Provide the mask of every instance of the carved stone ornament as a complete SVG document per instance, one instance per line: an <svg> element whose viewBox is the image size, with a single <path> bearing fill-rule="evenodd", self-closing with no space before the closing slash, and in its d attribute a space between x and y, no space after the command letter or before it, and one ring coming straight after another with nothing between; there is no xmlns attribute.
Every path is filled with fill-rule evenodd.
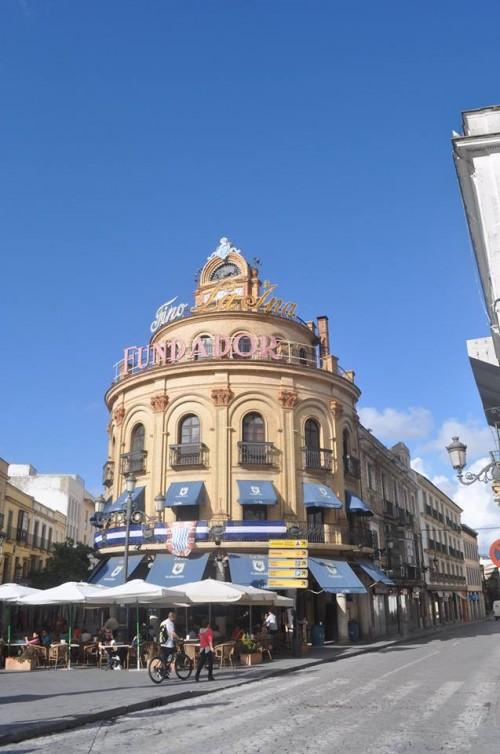
<svg viewBox="0 0 500 754"><path fill-rule="evenodd" d="M122 424L125 417L125 408L122 406L118 406L113 412L113 418L117 426L119 426Z"/></svg>
<svg viewBox="0 0 500 754"><path fill-rule="evenodd" d="M165 394L158 394L151 397L151 405L154 412L161 412L165 411L168 405L169 401L169 397Z"/></svg>
<svg viewBox="0 0 500 754"><path fill-rule="evenodd" d="M330 408L332 412L335 417L338 417L342 416L343 412L343 408L339 401L333 399L330 403Z"/></svg>
<svg viewBox="0 0 500 754"><path fill-rule="evenodd" d="M211 392L211 396L215 406L228 406L233 398L234 396L233 392L228 388L214 388Z"/></svg>
<svg viewBox="0 0 500 754"><path fill-rule="evenodd" d="M281 389L278 395L278 399L281 404L283 408L289 409L293 409L298 399L298 394L295 390L287 389Z"/></svg>
<svg viewBox="0 0 500 754"><path fill-rule="evenodd" d="M109 436L111 436L113 431L113 422L114 421L110 420L107 426L107 432Z"/></svg>
<svg viewBox="0 0 500 754"><path fill-rule="evenodd" d="M227 237L222 237L219 241L218 245L214 252L208 257L208 260L217 257L224 260L228 257L231 252L241 255L241 251L235 247L233 245Z"/></svg>

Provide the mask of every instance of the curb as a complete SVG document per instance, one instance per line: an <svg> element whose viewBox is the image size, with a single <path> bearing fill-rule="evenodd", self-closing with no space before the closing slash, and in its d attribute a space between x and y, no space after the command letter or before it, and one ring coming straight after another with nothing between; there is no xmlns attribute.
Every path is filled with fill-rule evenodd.
<svg viewBox="0 0 500 754"><path fill-rule="evenodd" d="M161 696L126 705L122 705L93 713L84 714L57 721L43 722L30 726L29 729L16 731L0 736L0 747L10 744L75 729L96 722L105 721L143 710L166 706L172 703L189 699L194 699L214 694L228 687L181 691L168 697ZM299 665L271 670L254 678L246 678L231 684L230 688L236 688L271 678L289 674L313 667L383 650L395 645L407 643L427 637L431 639L442 632L444 627L429 629L424 633L378 642L374 645L366 645L338 655L307 661ZM457 626L469 624L457 624Z"/></svg>

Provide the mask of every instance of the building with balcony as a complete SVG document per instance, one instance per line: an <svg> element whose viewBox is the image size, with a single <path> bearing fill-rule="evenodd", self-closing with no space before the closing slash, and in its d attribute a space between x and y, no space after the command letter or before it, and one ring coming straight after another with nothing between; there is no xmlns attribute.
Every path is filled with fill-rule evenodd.
<svg viewBox="0 0 500 754"><path fill-rule="evenodd" d="M417 505L418 487L414 473L411 468L409 450L402 442L389 449L375 437L370 430L360 425L359 434L361 465L361 497L368 505L373 514L368 525L375 543L375 561L389 578L371 584L374 636L395 633L405 633L423 626L423 592L422 559Z"/></svg>
<svg viewBox="0 0 500 754"><path fill-rule="evenodd" d="M419 492L418 496L426 590L426 623L433 624L464 620L467 615L464 605L468 600L465 567L465 560L461 520L462 509L426 477L417 473Z"/></svg>
<svg viewBox="0 0 500 754"><path fill-rule="evenodd" d="M66 517L62 513L52 510L10 483L8 476L8 463L0 458L0 529L5 536L3 551L0 557L0 583L14 582L19 583L27 582L30 573L44 568L50 556L52 543L65 541Z"/></svg>
<svg viewBox="0 0 500 754"><path fill-rule="evenodd" d="M266 586L269 539L307 538L310 562L309 588L297 590L298 612L312 624L323 621L328 639L347 639L349 621L356 621L366 636L371 630L368 566L372 568L373 534L363 515L353 513L361 501L358 423L355 407L360 394L352 371L344 371L330 350L327 316L306 322L297 317L297 305L280 297L274 284L259 279L259 270L224 238L217 249L207 260L198 278L193 303L180 303L175 295L156 311L148 344L126 348L122 359L115 366L114 379L104 397L109 410L108 455L103 471L106 504L103 512L96 515L97 531L95 542L103 561L93 580L97 583L111 583L110 571L119 570L125 542L126 478L134 475L129 572L155 556L147 578L163 583L177 583L215 573L237 582Z"/></svg>
<svg viewBox="0 0 500 754"><path fill-rule="evenodd" d="M466 582L466 592L467 600L464 606L465 610L465 617L468 621L481 619L485 617L485 601L483 587L483 575L481 567L477 541L478 533L474 530L464 524L461 524L464 556L464 563Z"/></svg>
<svg viewBox="0 0 500 754"><path fill-rule="evenodd" d="M66 539L70 539L77 543L84 543L85 517L85 505L84 501L86 494L84 480L76 474L41 474L32 466L28 464L10 464L8 472L10 482L48 507L63 514L66 521Z"/></svg>

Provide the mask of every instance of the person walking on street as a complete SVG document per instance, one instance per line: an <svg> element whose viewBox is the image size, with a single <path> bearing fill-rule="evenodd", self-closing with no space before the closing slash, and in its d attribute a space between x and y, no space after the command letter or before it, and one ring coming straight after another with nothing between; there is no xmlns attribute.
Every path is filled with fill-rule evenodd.
<svg viewBox="0 0 500 754"><path fill-rule="evenodd" d="M269 611L265 615L265 619L264 623L270 635L271 639L271 644L274 651L275 648L275 640L278 628L277 623L276 615L271 610L267 610Z"/></svg>
<svg viewBox="0 0 500 754"><path fill-rule="evenodd" d="M215 679L213 675L213 661L214 651L213 642L214 636L208 620L203 620L199 634L200 648L200 653L195 676L196 683L200 680L200 673L206 662L208 671L208 681L214 681Z"/></svg>

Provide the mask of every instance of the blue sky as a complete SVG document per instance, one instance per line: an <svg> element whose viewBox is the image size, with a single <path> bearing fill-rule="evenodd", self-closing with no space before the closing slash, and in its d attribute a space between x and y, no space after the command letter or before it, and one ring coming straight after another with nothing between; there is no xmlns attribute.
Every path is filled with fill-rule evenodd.
<svg viewBox="0 0 500 754"><path fill-rule="evenodd" d="M191 297L195 273L224 234L249 256L263 259L263 276L279 284L284 297L298 301L303 319L326 313L331 317L332 347L345 368L354 368L363 394L360 405L387 442L405 439L431 475L445 474L441 437L454 419L479 458L489 442L466 354L464 339L488 334L451 154L450 131L460 129L462 110L499 103L500 9L496 3L483 2L480 34L471 34L470 3L337 2L333 0L121 1L4 0L0 5L0 57L2 176L0 187L3 359L0 381L0 455L12 462L30 462L43 472L78 472L96 492L106 454L106 413L102 399L124 345L146 341L154 309L170 296Z"/></svg>

